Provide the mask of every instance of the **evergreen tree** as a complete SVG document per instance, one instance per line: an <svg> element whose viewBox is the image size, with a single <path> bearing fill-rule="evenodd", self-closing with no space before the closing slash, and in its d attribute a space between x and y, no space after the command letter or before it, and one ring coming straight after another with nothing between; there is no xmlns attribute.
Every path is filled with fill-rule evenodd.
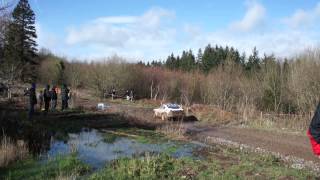
<svg viewBox="0 0 320 180"><path fill-rule="evenodd" d="M161 67L163 64L160 59L159 61L154 60L151 62L151 66L154 67Z"/></svg>
<svg viewBox="0 0 320 180"><path fill-rule="evenodd" d="M166 67L170 69L180 69L184 71L188 71L196 69L201 69L204 73L208 73L212 69L222 65L223 66L227 64L232 64L239 65L248 70L257 70L261 68L261 60L259 57L258 52L256 48L253 49L253 54L249 56L248 62L246 62L246 54L244 53L240 54L238 50L233 47L228 46L224 47L216 45L213 48L209 43L205 48L203 52L201 48L198 51L196 58L191 50L187 51L183 51L181 57L178 56L176 57L172 54L168 57L165 63Z"/></svg>
<svg viewBox="0 0 320 180"><path fill-rule="evenodd" d="M172 70L175 69L179 68L176 66L176 59L173 53L169 56L168 57L165 64L166 67Z"/></svg>
<svg viewBox="0 0 320 180"><path fill-rule="evenodd" d="M202 67L204 72L208 73L210 71L214 64L214 58L213 56L214 50L211 46L210 44L206 46L202 57Z"/></svg>
<svg viewBox="0 0 320 180"><path fill-rule="evenodd" d="M175 64L176 69L181 69L181 61L180 56L177 56Z"/></svg>
<svg viewBox="0 0 320 180"><path fill-rule="evenodd" d="M154 67L156 66L156 61L153 60L151 63L151 66Z"/></svg>
<svg viewBox="0 0 320 180"><path fill-rule="evenodd" d="M182 70L186 70L188 65L187 62L188 64L187 60L188 62L187 57L188 59L187 54L187 52L185 51L183 51L181 56L180 63L180 67Z"/></svg>
<svg viewBox="0 0 320 180"><path fill-rule="evenodd" d="M188 71L195 69L196 65L196 59L191 49L190 48L188 55Z"/></svg>
<svg viewBox="0 0 320 180"><path fill-rule="evenodd" d="M197 67L199 70L202 66L202 59L203 55L201 47L198 51L196 62Z"/></svg>
<svg viewBox="0 0 320 180"><path fill-rule="evenodd" d="M21 70L21 74L19 73L20 78L25 81L34 81L36 77L37 54L36 55L37 49L36 38L37 38L35 26L35 15L28 2L28 0L20 0L19 2L13 11L12 15L12 19L9 25L8 30L6 33L5 42L5 50L4 54L5 58L5 63L11 67L15 67Z"/></svg>
<svg viewBox="0 0 320 180"><path fill-rule="evenodd" d="M246 54L247 53L243 52L240 58L240 63L244 68L246 64Z"/></svg>
<svg viewBox="0 0 320 180"><path fill-rule="evenodd" d="M140 60L141 61L138 61L137 65L140 66L144 67L145 65L145 63L144 62Z"/></svg>
<svg viewBox="0 0 320 180"><path fill-rule="evenodd" d="M183 51L180 61L181 61L181 69L185 71L190 71L195 68L195 56L194 56L192 51L190 49L187 53L187 51Z"/></svg>
<svg viewBox="0 0 320 180"><path fill-rule="evenodd" d="M231 59L235 64L241 64L241 59L239 51L234 49L235 48L231 47L229 52L227 53L227 57Z"/></svg>
<svg viewBox="0 0 320 180"><path fill-rule="evenodd" d="M246 66L246 69L250 71L253 70L259 70L260 68L260 60L258 52L256 48L257 47L254 47L252 55L249 56L248 62Z"/></svg>

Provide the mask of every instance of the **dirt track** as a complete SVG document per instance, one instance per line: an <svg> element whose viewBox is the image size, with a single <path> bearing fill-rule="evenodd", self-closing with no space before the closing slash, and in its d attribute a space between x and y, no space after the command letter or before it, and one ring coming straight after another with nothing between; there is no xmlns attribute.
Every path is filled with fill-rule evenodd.
<svg viewBox="0 0 320 180"><path fill-rule="evenodd" d="M235 142L257 148L259 147L268 151L275 152L279 153L285 156L292 156L296 157L301 158L308 161L314 161L320 164L320 160L313 155L308 137L305 135L300 135L292 133L283 133L272 131L262 130L258 129L235 127L204 127L206 128L197 127L195 123L187 123L186 125L188 129L193 135L199 139L211 137L221 138L230 141ZM152 117L152 113L151 109L143 109L129 106L115 105L120 109L134 115L144 114L144 120L147 116L148 121Z"/></svg>
<svg viewBox="0 0 320 180"><path fill-rule="evenodd" d="M202 140L206 138L211 137L218 138L246 145L255 148L260 148L269 152L279 153L283 156L290 156L302 159L306 161L312 161L320 165L320 159L319 159L313 155L309 140L307 136L299 134L284 132L279 132L257 129L241 127L231 127L227 126L219 127L198 127L196 123L189 122L185 124L185 125L192 138L196 140ZM131 107L126 105L125 106L119 105L114 105L120 109L136 116L141 114L145 114L143 119L152 119L152 111L151 109ZM161 124L161 121L155 120L157 125Z"/></svg>
<svg viewBox="0 0 320 180"><path fill-rule="evenodd" d="M307 136L285 133L247 128L231 127L225 127L203 128L194 128L190 127L191 132L193 129L197 138L205 138L210 137L221 138L229 141L236 142L240 144L244 144L250 146L250 147L261 148L268 151L273 152L279 153L285 156L292 156L303 159L308 161L312 161L320 163L320 160L313 155L310 145L309 140Z"/></svg>

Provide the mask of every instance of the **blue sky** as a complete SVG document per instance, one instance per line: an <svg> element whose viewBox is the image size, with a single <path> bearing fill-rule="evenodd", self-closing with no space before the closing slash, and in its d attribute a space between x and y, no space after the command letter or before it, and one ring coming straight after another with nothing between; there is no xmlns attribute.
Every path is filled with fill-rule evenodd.
<svg viewBox="0 0 320 180"><path fill-rule="evenodd" d="M267 0L227 0L223 1L207 0L190 1L174 0L78 0L29 0L36 15L37 22L38 40L40 47L47 48L56 54L70 58L93 60L116 55L124 57L131 61L140 60L148 60L164 58L172 52L177 54L186 49L196 50L205 47L208 43L233 46L249 54L255 45L262 53L273 53L280 57L293 56L307 49L318 47L320 38L320 22L320 1L312 0L283 0L279 1Z"/></svg>

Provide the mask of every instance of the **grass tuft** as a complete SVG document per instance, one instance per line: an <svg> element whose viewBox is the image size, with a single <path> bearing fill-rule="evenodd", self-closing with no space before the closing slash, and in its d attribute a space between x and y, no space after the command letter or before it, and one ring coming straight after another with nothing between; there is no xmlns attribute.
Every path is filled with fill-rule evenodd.
<svg viewBox="0 0 320 180"><path fill-rule="evenodd" d="M6 167L13 162L21 160L28 156L28 150L24 141L20 140L16 142L13 142L10 138L5 135L2 138L0 146L0 167L2 168Z"/></svg>

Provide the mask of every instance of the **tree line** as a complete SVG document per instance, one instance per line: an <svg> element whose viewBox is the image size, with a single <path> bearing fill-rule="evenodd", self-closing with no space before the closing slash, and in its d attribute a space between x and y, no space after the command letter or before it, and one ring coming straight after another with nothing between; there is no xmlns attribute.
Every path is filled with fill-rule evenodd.
<svg viewBox="0 0 320 180"><path fill-rule="evenodd" d="M259 55L259 53L256 47L253 48L252 53L247 58L244 52L240 54L239 50L233 47L228 46L224 47L216 45L213 48L209 43L204 49L204 51L200 48L197 53L197 55L194 54L192 50L187 50L183 51L181 55L175 56L173 53L167 57L166 61L153 61L145 63L141 61L138 62L138 64L143 65L150 67L150 66L157 67L165 67L171 70L179 70L187 72L194 71L201 71L205 73L209 73L213 69L217 68L221 65L225 65L229 63L234 63L242 66L244 70L249 71L255 70L259 70L263 60Z"/></svg>
<svg viewBox="0 0 320 180"><path fill-rule="evenodd" d="M103 61L95 62L69 61L51 54L39 54L42 60L39 71L39 83L59 84L63 79L74 89L88 89L93 91L97 96L102 97L104 92L109 91L114 87L119 93L129 89L133 89L137 98L145 98L162 101L170 101L187 105L191 105L195 103L213 105L225 110L234 112L243 113L248 111L253 112L258 111L284 113L303 113L312 112L319 100L320 94L319 90L320 86L320 74L317 72L320 67L320 54L318 50L315 50L306 52L295 58L285 60L276 58L275 56L265 56L261 58L256 70L248 71L241 63L231 62L221 64L205 73L200 70L189 71L177 70L172 70L163 65L159 66L146 65L142 63L129 63L124 59L116 56L108 58Z"/></svg>

